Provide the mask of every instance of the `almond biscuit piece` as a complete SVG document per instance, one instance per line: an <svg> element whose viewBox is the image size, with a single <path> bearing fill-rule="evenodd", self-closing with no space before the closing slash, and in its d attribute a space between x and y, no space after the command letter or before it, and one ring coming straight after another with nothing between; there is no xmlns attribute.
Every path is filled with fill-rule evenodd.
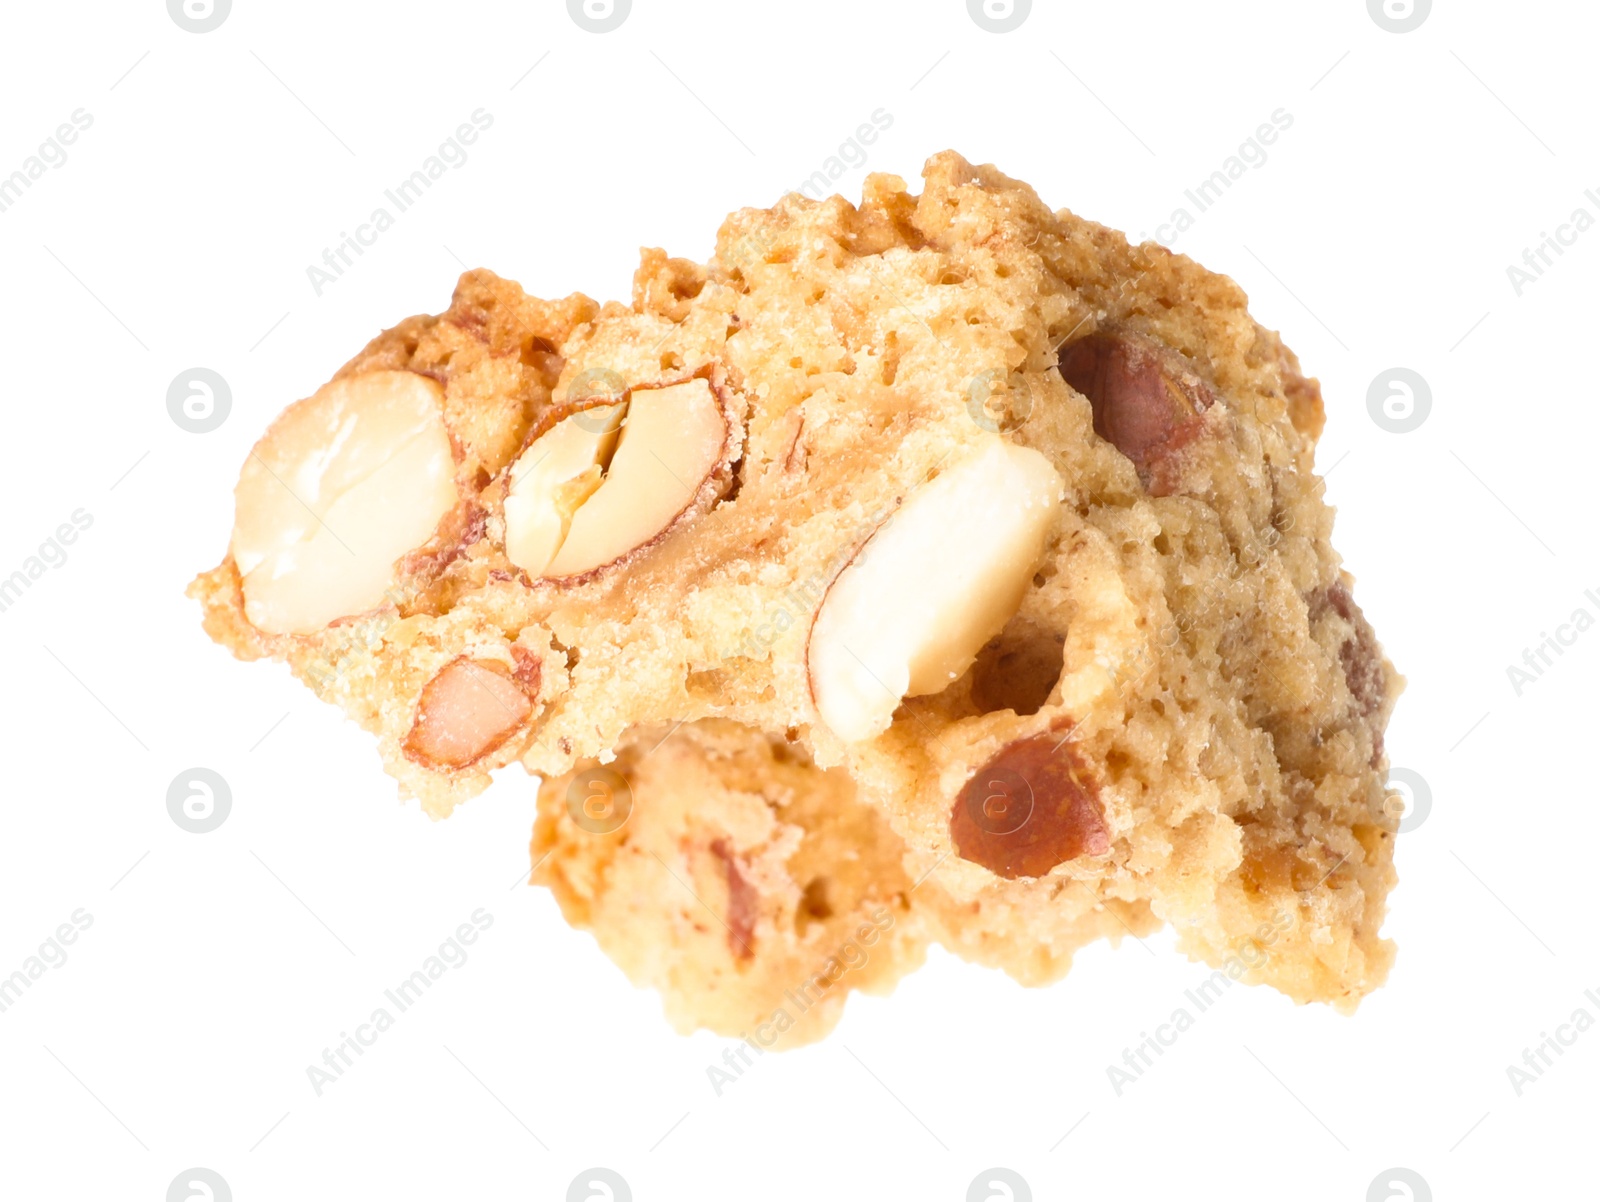
<svg viewBox="0 0 1600 1202"><path fill-rule="evenodd" d="M646 252L631 305L535 301L483 272L466 276L449 313L398 326L314 399L282 417L245 467L231 559L197 582L211 631L242 653L287 657L301 674L342 664L321 690L378 733L387 767L436 814L484 787L489 769L514 758L547 777L611 756L634 728L719 717L764 734L791 733L821 769L843 769L904 845L913 880L924 875L959 911L1003 891L1021 932L1047 931L1064 898L1173 924L1188 951L1221 966L1257 931L1282 929L1259 975L1296 998L1349 1006L1382 980L1393 950L1378 934L1393 874L1382 734L1398 688L1329 541L1332 517L1312 468L1321 396L1276 335L1251 320L1238 286L1188 260L1045 206L1027 186L947 152L928 161L920 197L895 176L869 176L861 205L796 197L729 217L707 266ZM420 482L403 498L386 490L397 473ZM350 576L298 588L297 571ZM392 450L364 456L368 435Z"/></svg>
<svg viewBox="0 0 1600 1202"><path fill-rule="evenodd" d="M835 1026L851 989L886 995L902 975L922 964L926 939L923 906L930 899L903 870L904 847L876 809L860 801L844 771L817 769L799 744L715 719L679 727L638 729L611 764L592 763L543 785L532 846L535 883L549 886L572 926L588 930L634 983L659 989L669 1019L683 1032L702 1027L769 1049L813 1041Z"/></svg>
<svg viewBox="0 0 1600 1202"><path fill-rule="evenodd" d="M1001 967L1026 984L1040 984L1064 974L1076 949L1097 939L1148 933L1160 925L1143 905L1101 904L1083 887L1046 905L1030 905L1031 888L997 880L977 901L957 906L937 885L908 875L906 850L876 807L862 800L845 770L818 768L800 744L715 718L670 729L634 730L611 764L592 762L543 786L531 851L534 883L550 887L570 924L588 931L634 983L659 990L669 1019L683 1032L700 1026L772 1050L823 1037L838 1021L850 990L887 995L903 975L921 965L928 942L939 941L964 958Z"/></svg>

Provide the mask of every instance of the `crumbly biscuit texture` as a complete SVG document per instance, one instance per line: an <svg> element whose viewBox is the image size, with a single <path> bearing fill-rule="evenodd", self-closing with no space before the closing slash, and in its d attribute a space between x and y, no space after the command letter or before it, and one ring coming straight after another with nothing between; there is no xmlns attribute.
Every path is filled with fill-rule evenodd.
<svg viewBox="0 0 1600 1202"><path fill-rule="evenodd" d="M893 175L869 176L860 205L795 197L728 217L706 266L646 251L629 305L539 301L483 270L463 276L450 310L391 329L267 433L256 453L276 478L241 481L232 554L195 583L211 634L245 657L273 655L377 735L385 766L436 815L487 786L489 770L515 760L552 779L616 755L634 731L716 718L802 749L809 772L841 772L905 852L902 870L959 913L988 912L946 940L1033 981L1057 971L1050 932L1118 919L1130 929L1168 922L1189 954L1222 966L1258 931L1276 932L1256 976L1294 997L1350 1007L1384 978L1393 948L1378 935L1394 870L1382 733L1400 684L1351 594L1311 462L1323 415L1319 390L1278 337L1252 320L1238 286L1186 259L1045 206L1027 186L947 152L928 161L920 196ZM426 467L429 493L374 509L386 493L348 465L407 458ZM395 557L387 578L343 587L338 542L364 573L427 518L441 514L426 539ZM275 482L317 517L278 539L258 508ZM306 598L356 597L365 608L330 618ZM414 417L423 392L436 400L437 422Z"/></svg>
<svg viewBox="0 0 1600 1202"><path fill-rule="evenodd" d="M959 904L926 875L910 876L906 848L877 808L860 797L847 771L817 768L801 744L714 718L670 729L638 728L609 764L591 762L542 786L531 851L534 882L550 888L570 924L588 931L634 983L658 989L670 1021L682 1032L704 1027L766 1050L794 1046L825 1035L838 1022L850 991L884 995L938 942L965 959L1003 968L1026 984L1040 984L1064 974L1076 949L1099 939L1148 934L1160 925L1143 905L1102 904L1085 888L1047 905L1029 906L1027 889L1002 881Z"/></svg>
<svg viewBox="0 0 1600 1202"><path fill-rule="evenodd" d="M532 846L535 882L550 887L570 924L588 930L634 982L659 989L669 1018L683 1032L702 1026L770 1048L807 1042L832 1029L851 990L887 993L903 973L921 964L927 940L926 902L933 896L905 874L903 846L876 809L860 801L846 772L815 768L802 747L716 719L678 728L641 728L610 765L592 763L543 785Z"/></svg>

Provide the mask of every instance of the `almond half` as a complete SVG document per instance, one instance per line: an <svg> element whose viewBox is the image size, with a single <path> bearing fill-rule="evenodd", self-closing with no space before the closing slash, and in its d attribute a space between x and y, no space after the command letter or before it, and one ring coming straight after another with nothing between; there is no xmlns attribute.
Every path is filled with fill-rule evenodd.
<svg viewBox="0 0 1600 1202"><path fill-rule="evenodd" d="M230 551L241 575L245 614L256 628L275 634L310 634L337 619L380 606L393 583L397 559L428 542L443 517L457 504L454 455L442 412L443 390L435 381L408 371L380 371L334 380L281 414L251 452L235 489L236 512Z"/></svg>
<svg viewBox="0 0 1600 1202"><path fill-rule="evenodd" d="M510 485L504 505L506 553L513 563L535 577L544 575L567 538L575 512L598 490L606 467L612 457L625 409L623 404L589 407L560 421L533 444L513 465Z"/></svg>
<svg viewBox="0 0 1600 1202"><path fill-rule="evenodd" d="M813 698L824 724L846 743L869 739L887 730L903 697L940 692L967 670L984 644L1002 629L1019 606L1035 570L1062 493L1062 479L1044 455L994 436L930 481L917 487L862 547L831 584L818 611L808 642L807 661Z"/></svg>
<svg viewBox="0 0 1600 1202"><path fill-rule="evenodd" d="M653 543L693 505L724 458L730 428L722 405L707 379L699 377L656 388L634 388L619 405L588 408L566 417L534 441L513 466L505 508L507 556L533 578L566 579L585 576Z"/></svg>
<svg viewBox="0 0 1600 1202"><path fill-rule="evenodd" d="M456 769L471 764L499 747L525 723L532 711L532 702L512 670L496 661L459 657L446 665L424 686L414 721L403 747L409 758L435 769Z"/></svg>

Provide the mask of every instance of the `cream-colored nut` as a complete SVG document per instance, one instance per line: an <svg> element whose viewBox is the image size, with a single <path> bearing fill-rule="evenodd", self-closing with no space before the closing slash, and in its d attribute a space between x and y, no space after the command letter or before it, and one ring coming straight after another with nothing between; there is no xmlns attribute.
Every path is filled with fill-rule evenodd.
<svg viewBox="0 0 1600 1202"><path fill-rule="evenodd" d="M455 769L469 765L502 745L528 719L533 704L510 669L497 662L460 657L446 665L424 687L414 722L404 744L405 753L414 760L432 768Z"/></svg>
<svg viewBox="0 0 1600 1202"><path fill-rule="evenodd" d="M608 407L621 417L621 432L613 434L593 408L568 416L532 444L514 464L505 510L507 554L511 561L536 578L571 578L602 568L657 540L694 502L721 461L728 438L727 422L715 392L704 378L663 387L634 389L625 403Z"/></svg>
<svg viewBox="0 0 1600 1202"><path fill-rule="evenodd" d="M510 487L504 504L506 553L511 561L535 577L543 575L566 539L574 513L597 489L615 448L625 404L590 407L563 419L537 440L512 466Z"/></svg>
<svg viewBox="0 0 1600 1202"><path fill-rule="evenodd" d="M259 629L276 634L312 633L335 619L369 610L384 602L398 558L428 542L443 516L457 504L454 457L442 414L442 388L429 378L407 371L381 371L333 381L282 413L251 452L235 490L236 515L230 550L241 575L246 617Z"/></svg>
<svg viewBox="0 0 1600 1202"><path fill-rule="evenodd" d="M1044 455L996 437L916 489L874 533L830 585L811 628L807 656L813 698L824 724L846 743L869 739L887 730L903 697L939 692L965 672L985 643L1002 629L1018 607L1033 575L1062 493L1062 479Z"/></svg>

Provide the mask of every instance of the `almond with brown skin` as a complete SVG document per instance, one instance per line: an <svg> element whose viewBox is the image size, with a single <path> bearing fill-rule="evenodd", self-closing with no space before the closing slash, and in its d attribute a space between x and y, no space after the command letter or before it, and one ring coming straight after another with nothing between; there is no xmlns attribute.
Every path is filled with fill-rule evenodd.
<svg viewBox="0 0 1600 1202"><path fill-rule="evenodd" d="M442 410L444 391L432 380L410 371L377 371L336 379L281 414L249 455L235 490L235 520L230 551L239 568L245 614L256 628L274 634L306 634L381 605L394 584L396 562L429 542L443 519L458 507L454 453Z"/></svg>
<svg viewBox="0 0 1600 1202"><path fill-rule="evenodd" d="M1095 431L1134 463L1142 482L1154 496L1170 495L1176 488L1173 457L1201 433L1204 413L1216 402L1216 394L1180 354L1145 336L1123 332L1098 332L1073 343L1060 351L1059 366L1063 379L1091 402Z"/></svg>
<svg viewBox="0 0 1600 1202"><path fill-rule="evenodd" d="M738 857L726 839L719 838L711 843L711 849L723 865L728 891L728 909L726 923L728 930L730 952L739 960L750 959L754 954L754 929L759 913L760 894L741 869Z"/></svg>
<svg viewBox="0 0 1600 1202"><path fill-rule="evenodd" d="M951 816L951 832L959 856L1007 879L1042 876L1058 865L1085 855L1105 855L1110 846L1108 830L1092 777L1078 759L1064 733L1051 732L1009 743L975 773L958 794Z"/></svg>
<svg viewBox="0 0 1600 1202"><path fill-rule="evenodd" d="M414 722L404 744L405 754L414 761L434 769L455 770L474 763L503 745L527 720L534 706L525 688L530 679L537 689L537 674L531 675L520 661L517 672L497 662L461 656L447 664L424 686Z"/></svg>
<svg viewBox="0 0 1600 1202"><path fill-rule="evenodd" d="M1013 616L1029 587L1058 508L1063 487L1059 473L1043 454L990 434L971 451L913 490L829 585L814 620L807 647L807 668L814 702L822 722L844 742L866 741L887 731L903 698L940 692L965 672L983 647Z"/></svg>
<svg viewBox="0 0 1600 1202"><path fill-rule="evenodd" d="M1371 715L1380 707L1387 693L1388 675L1384 659L1373 630L1344 584L1336 581L1314 600L1311 607L1313 620L1330 610L1352 626L1352 631L1340 646L1339 657L1348 688L1363 717Z"/></svg>
<svg viewBox="0 0 1600 1202"><path fill-rule="evenodd" d="M533 579L574 580L585 578L654 544L696 507L721 490L732 441L728 408L705 373L679 382L628 389L620 401L575 411L534 440L513 465L505 507L507 556Z"/></svg>

